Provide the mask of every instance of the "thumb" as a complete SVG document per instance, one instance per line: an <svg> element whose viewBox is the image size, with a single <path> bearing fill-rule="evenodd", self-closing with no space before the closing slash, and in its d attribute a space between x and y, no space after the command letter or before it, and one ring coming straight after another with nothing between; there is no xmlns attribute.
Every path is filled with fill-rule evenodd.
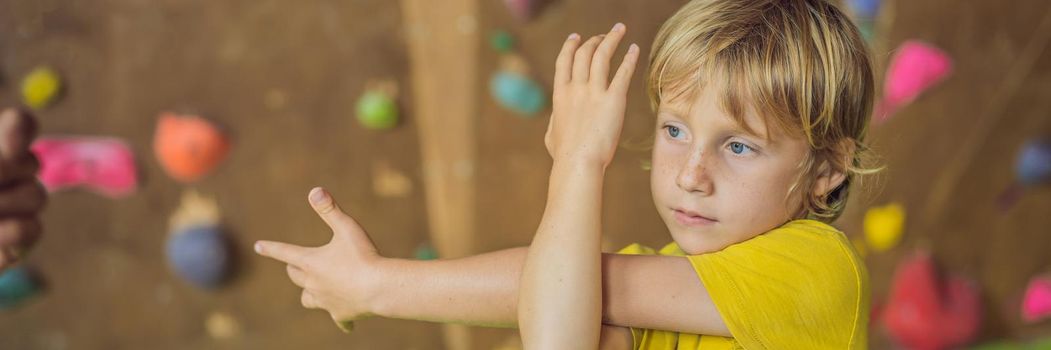
<svg viewBox="0 0 1051 350"><path fill-rule="evenodd" d="M308 196L308 199L312 207L325 223L334 231L338 231L342 232L357 226L356 222L341 209L329 193L319 186L311 190Z"/></svg>
<svg viewBox="0 0 1051 350"><path fill-rule="evenodd" d="M313 208L332 230L334 235L333 239L348 239L355 246L368 252L376 253L375 245L367 234L354 219L345 213L327 191L320 187L316 187L310 191L308 198Z"/></svg>
<svg viewBox="0 0 1051 350"><path fill-rule="evenodd" d="M0 112L0 159L9 160L15 160L28 151L29 145L35 136L37 127L34 118L26 112L11 108L7 108Z"/></svg>

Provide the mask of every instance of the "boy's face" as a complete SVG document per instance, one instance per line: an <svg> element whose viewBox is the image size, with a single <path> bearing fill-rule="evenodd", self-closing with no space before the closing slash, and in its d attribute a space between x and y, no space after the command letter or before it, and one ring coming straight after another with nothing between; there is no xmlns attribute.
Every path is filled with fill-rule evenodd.
<svg viewBox="0 0 1051 350"><path fill-rule="evenodd" d="M799 166L810 150L805 139L789 137L772 125L768 130L760 117L749 111L745 121L757 135L750 134L721 109L718 98L719 85L699 90L693 102L685 98L661 102L652 159L651 188L657 210L668 227L673 238L686 253L693 254L714 252L764 233L788 221L801 207L801 195L786 197L800 170Z"/></svg>

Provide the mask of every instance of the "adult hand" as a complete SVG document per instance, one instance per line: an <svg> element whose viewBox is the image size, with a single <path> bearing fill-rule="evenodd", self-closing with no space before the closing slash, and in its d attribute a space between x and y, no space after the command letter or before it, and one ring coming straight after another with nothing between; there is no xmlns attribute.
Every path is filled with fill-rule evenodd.
<svg viewBox="0 0 1051 350"><path fill-rule="evenodd" d="M27 112L10 108L0 111L0 271L14 265L35 244L42 232L39 215L46 203L46 192L35 176L39 168L39 162L29 150L29 146L36 135L37 127L33 116Z"/></svg>

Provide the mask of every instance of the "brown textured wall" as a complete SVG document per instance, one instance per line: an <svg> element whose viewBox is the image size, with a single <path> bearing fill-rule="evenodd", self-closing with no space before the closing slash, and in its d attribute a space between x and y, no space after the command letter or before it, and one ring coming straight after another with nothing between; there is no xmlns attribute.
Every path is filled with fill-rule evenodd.
<svg viewBox="0 0 1051 350"><path fill-rule="evenodd" d="M145 181L139 193L127 199L111 200L81 191L56 194L45 214L46 236L27 262L41 272L51 288L44 296L0 315L0 349L109 348L284 348L441 349L440 328L428 323L377 319L359 322L357 332L346 337L322 313L304 310L298 304L298 289L287 281L280 266L250 254L250 242L261 237L321 245L329 233L304 202L307 189L325 184L370 232L384 254L407 258L428 233L413 111L426 106L404 105L404 124L389 133L363 131L353 119L353 104L367 79L391 78L407 85L407 51L397 1L133 1L84 2L0 0L0 104L14 104L19 78L39 62L55 65L67 80L68 95L53 108L39 114L44 134L112 135L127 139L137 154ZM896 259L924 243L947 268L977 277L984 289L988 304L984 337L1023 337L1051 334L1048 323L1026 327L1018 318L1018 303L1025 283L1033 273L1051 271L1051 187L1035 188L1008 213L996 213L991 199L1010 181L1015 152L1027 137L1051 134L1051 52L1023 55L1051 7L1041 1L982 1L896 1L889 10L893 20L875 47L876 61L883 68L892 48L905 39L921 38L943 48L956 58L956 74L906 108L889 123L872 129L872 142L889 167L867 196L856 196L838 225L853 236L860 236L860 219L866 206L901 200L908 210L904 243L890 252L868 256L876 301L886 293ZM487 96L488 76L497 67L497 55L483 42L479 79L478 134L478 248L490 250L527 244L542 212L549 161L542 142L547 113L525 120L499 108ZM512 31L536 79L548 87L560 42L569 32L598 33L620 20L629 26L628 40L647 50L658 27L683 1L551 1L536 20L524 24L508 16L500 1L483 1L476 21L484 39L496 27ZM172 275L162 255L168 218L184 189L192 187L217 197L240 254L240 272L230 285L216 292L197 291ZM179 185L165 176L151 155L150 144L157 112L170 109L202 113L231 129L234 150L215 174L193 186ZM610 248L636 242L657 246L670 240L652 206L647 173L639 167L647 152L623 149L607 173L604 218ZM372 166L382 161L409 175L417 189L404 199L380 199L371 190ZM639 69L631 90L624 139L644 140L653 129ZM205 332L204 321L214 310L232 315L242 324L241 336L214 341ZM506 330L478 330L476 345L487 349L514 334ZM285 105L266 107L266 95L285 94ZM878 330L872 340L878 349L888 344Z"/></svg>

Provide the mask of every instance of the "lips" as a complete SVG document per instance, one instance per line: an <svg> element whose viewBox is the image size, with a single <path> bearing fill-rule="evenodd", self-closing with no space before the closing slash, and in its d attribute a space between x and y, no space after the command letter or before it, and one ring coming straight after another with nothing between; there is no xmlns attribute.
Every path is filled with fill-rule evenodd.
<svg viewBox="0 0 1051 350"><path fill-rule="evenodd" d="M676 220L680 224L684 226L704 226L714 224L717 220L701 215L699 213L692 211L680 209L673 209L673 213Z"/></svg>

